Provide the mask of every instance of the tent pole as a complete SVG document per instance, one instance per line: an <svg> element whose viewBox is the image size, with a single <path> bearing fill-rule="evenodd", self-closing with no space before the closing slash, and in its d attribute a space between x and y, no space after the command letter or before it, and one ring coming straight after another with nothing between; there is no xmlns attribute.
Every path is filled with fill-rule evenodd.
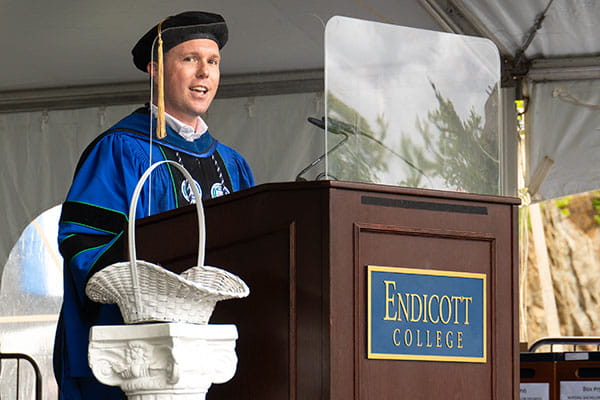
<svg viewBox="0 0 600 400"><path fill-rule="evenodd" d="M529 205L529 212L533 237L534 248L537 262L543 306L544 306L548 337L556 337L560 336L560 328L555 296L551 275L549 259L547 251L547 247L539 203Z"/></svg>

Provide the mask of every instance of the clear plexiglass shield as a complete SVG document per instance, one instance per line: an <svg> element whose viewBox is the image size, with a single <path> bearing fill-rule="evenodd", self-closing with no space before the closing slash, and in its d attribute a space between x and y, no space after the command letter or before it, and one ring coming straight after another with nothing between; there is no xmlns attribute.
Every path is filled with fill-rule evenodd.
<svg viewBox="0 0 600 400"><path fill-rule="evenodd" d="M327 24L325 34L325 119L321 121L325 129L325 152L323 165L313 178L375 183L485 194L501 194L501 155L499 105L500 60L497 49L490 40L334 16Z"/></svg>

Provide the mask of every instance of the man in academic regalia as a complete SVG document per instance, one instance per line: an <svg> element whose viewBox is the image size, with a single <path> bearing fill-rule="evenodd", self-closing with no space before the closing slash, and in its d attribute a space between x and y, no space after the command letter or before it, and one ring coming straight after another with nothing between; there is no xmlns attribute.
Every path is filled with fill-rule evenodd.
<svg viewBox="0 0 600 400"><path fill-rule="evenodd" d="M118 306L94 303L85 296L85 284L95 272L117 261L122 261L124 229L133 190L144 171L153 163L166 159L178 161L191 173L201 191L203 199L216 197L254 185L251 169L241 155L213 138L201 116L207 111L217 91L220 74L220 51L227 41L228 33L226 23L220 15L203 12L185 12L165 19L145 34L132 49L133 61L137 68L150 74L156 100L127 116L97 138L84 152L77 166L72 185L64 202L59 225L59 247L64 260L64 298L55 339L54 366L61 399L115 399L126 398L119 388L101 385L94 377L88 365L88 338L90 326L97 325L123 324ZM136 217L142 217L186 205L196 201L187 181L179 171L166 164L153 171L151 186L146 184L141 194Z"/></svg>

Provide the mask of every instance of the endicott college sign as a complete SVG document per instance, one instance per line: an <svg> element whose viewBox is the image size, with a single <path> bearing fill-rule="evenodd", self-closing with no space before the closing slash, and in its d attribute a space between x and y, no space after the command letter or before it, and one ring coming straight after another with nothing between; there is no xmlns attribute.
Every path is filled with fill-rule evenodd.
<svg viewBox="0 0 600 400"><path fill-rule="evenodd" d="M393 267L368 266L368 293L367 302L368 328L368 358L377 359L419 360L461 362L486 362L486 274Z"/></svg>

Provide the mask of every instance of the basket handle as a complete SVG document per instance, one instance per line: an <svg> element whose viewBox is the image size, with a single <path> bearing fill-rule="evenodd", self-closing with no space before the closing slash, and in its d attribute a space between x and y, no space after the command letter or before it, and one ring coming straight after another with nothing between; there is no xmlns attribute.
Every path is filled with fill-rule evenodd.
<svg viewBox="0 0 600 400"><path fill-rule="evenodd" d="M152 164L144 173L140 178L134 190L130 204L128 230L128 239L131 273L136 304L141 304L140 299L138 275L137 274L135 231L135 217L138 201L143 185L154 169L163 164L170 164L174 166L184 175L185 179L189 182L196 200L195 202L196 206L198 220L199 242L198 257L197 266L204 266L205 250L205 227L203 207L200 194L190 173L180 164L171 160L164 160Z"/></svg>

